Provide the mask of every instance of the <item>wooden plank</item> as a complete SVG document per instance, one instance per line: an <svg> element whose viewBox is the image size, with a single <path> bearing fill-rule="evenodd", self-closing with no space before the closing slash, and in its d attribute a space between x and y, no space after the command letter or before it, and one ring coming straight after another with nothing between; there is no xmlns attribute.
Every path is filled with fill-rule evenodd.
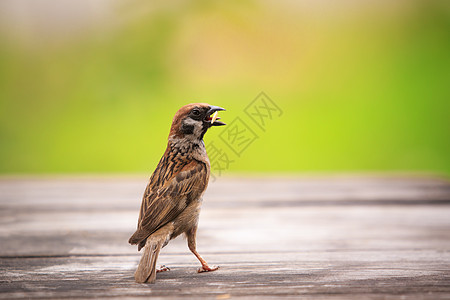
<svg viewBox="0 0 450 300"><path fill-rule="evenodd" d="M145 178L7 178L0 179L0 283L0 298L93 298L158 296L164 298L271 298L303 296L325 298L359 299L363 297L392 298L403 296L419 299L449 299L450 292L450 183L444 179L368 176L364 177L347 176L327 178L222 178L211 184L205 199L201 217L198 241L198 250L210 263L220 265L221 269L215 273L195 274L198 263L181 237L173 241L162 252L159 262L172 268L170 272L159 274L155 285L134 284L133 273L141 254L126 242L135 227L141 194L146 182Z"/></svg>

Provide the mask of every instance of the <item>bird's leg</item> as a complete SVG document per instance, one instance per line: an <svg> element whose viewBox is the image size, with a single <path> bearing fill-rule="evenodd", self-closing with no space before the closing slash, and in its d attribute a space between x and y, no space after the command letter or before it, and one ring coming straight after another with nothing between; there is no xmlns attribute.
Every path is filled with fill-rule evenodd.
<svg viewBox="0 0 450 300"><path fill-rule="evenodd" d="M159 266L161 267L157 269L156 270L157 273L161 272L170 271L170 268L165 266L166 265L161 265L163 266Z"/></svg>
<svg viewBox="0 0 450 300"><path fill-rule="evenodd" d="M214 271L220 268L217 266L209 267L207 263L200 255L196 250L196 233L197 227L194 227L186 232L186 234L188 242L188 246L190 250L197 258L200 262L202 266L202 267L197 270L198 273L213 271Z"/></svg>

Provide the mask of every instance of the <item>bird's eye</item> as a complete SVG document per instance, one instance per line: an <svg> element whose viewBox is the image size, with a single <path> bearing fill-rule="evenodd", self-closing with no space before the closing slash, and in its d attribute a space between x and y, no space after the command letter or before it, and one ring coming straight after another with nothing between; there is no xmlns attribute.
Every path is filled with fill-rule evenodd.
<svg viewBox="0 0 450 300"><path fill-rule="evenodd" d="M193 116L199 116L200 115L200 111L197 109L193 109L191 113L192 113Z"/></svg>

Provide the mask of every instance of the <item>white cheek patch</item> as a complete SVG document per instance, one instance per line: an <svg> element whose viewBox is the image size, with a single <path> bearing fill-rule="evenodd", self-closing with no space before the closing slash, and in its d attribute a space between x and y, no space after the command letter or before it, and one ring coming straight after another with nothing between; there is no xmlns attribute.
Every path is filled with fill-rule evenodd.
<svg viewBox="0 0 450 300"><path fill-rule="evenodd" d="M182 124L189 125L194 125L194 126L199 123L200 123L201 126L201 122L199 121L194 120L188 117L189 118L187 118L182 121L184 123Z"/></svg>
<svg viewBox="0 0 450 300"><path fill-rule="evenodd" d="M197 121L190 118L187 118L182 121L183 123L183 125L192 126L193 126L193 134L196 138L197 137L201 136L203 130L203 126L202 121Z"/></svg>

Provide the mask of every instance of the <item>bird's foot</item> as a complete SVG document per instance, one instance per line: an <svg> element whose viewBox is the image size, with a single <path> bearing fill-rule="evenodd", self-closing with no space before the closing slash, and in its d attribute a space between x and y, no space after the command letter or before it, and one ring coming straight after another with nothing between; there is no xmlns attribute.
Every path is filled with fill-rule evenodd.
<svg viewBox="0 0 450 300"><path fill-rule="evenodd" d="M197 273L208 272L214 271L219 269L219 266L217 266L209 267L208 265L204 265L196 271L199 272Z"/></svg>
<svg viewBox="0 0 450 300"><path fill-rule="evenodd" d="M159 266L161 267L155 271L158 273L161 272L170 271L170 268L165 266L166 265L161 265L163 266Z"/></svg>

